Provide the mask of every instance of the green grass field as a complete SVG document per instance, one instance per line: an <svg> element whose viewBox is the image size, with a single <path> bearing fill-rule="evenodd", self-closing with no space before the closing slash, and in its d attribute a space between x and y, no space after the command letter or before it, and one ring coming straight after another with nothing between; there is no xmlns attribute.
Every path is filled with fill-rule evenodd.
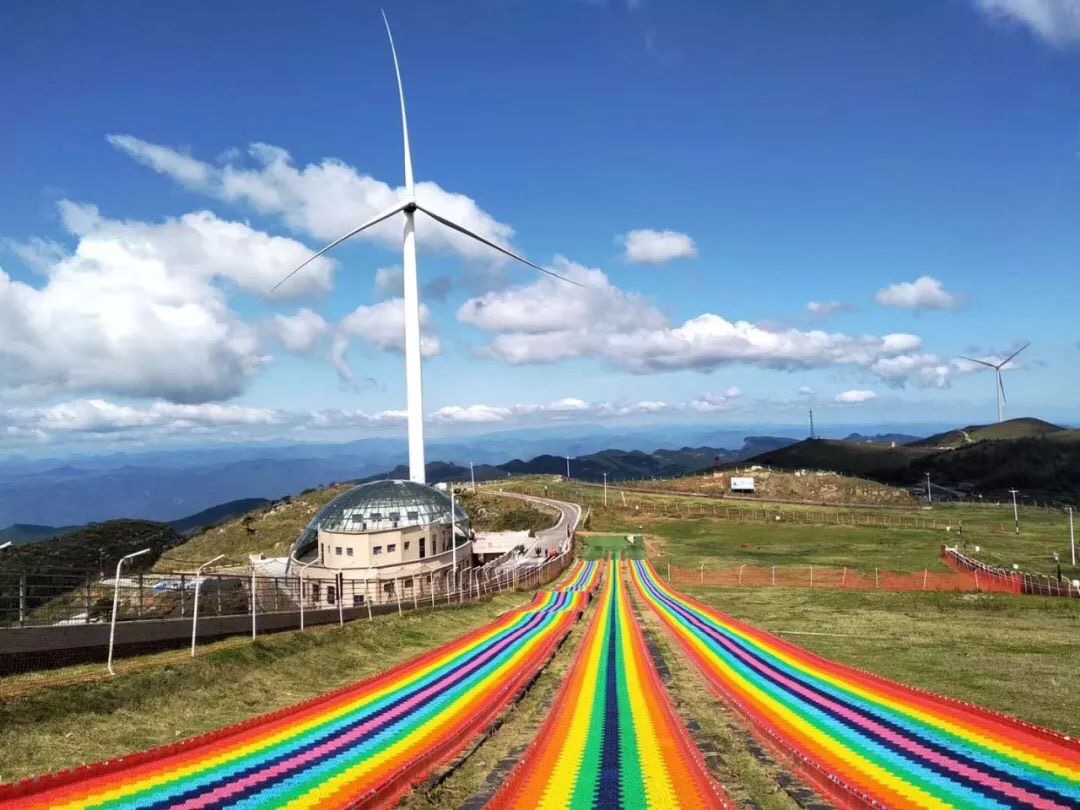
<svg viewBox="0 0 1080 810"><path fill-rule="evenodd" d="M1055 551L1061 559L1063 576L1080 579L1080 567L1069 566L1069 539L1067 517L1061 511L1029 507L1020 509L1020 535L1014 534L1012 505L941 504L929 509L897 507L827 507L711 499L689 496L627 493L611 488L606 508L596 488L575 483L540 481L524 478L507 485L531 493L546 488L551 496L582 503L589 511L588 529L600 533L642 533L658 539L664 562L683 566L756 564L761 565L823 565L846 566L870 572L875 568L903 571L946 570L939 557L942 544L959 545L965 553L989 564L1010 568L1014 563L1028 572L1056 575Z"/></svg>
<svg viewBox="0 0 1080 810"><path fill-rule="evenodd" d="M529 600L531 594L507 594L484 602L403 615L390 614L337 627L282 633L208 652L188 662L144 669L107 680L46 688L0 703L0 782L108 758L190 737L307 699L385 669L454 638Z"/></svg>
<svg viewBox="0 0 1080 810"><path fill-rule="evenodd" d="M679 585L680 590L743 620L821 655L911 685L967 701L1071 734L1080 733L1080 691L1075 688L1077 667L1080 662L1080 600L1012 595L754 588L725 588Z"/></svg>

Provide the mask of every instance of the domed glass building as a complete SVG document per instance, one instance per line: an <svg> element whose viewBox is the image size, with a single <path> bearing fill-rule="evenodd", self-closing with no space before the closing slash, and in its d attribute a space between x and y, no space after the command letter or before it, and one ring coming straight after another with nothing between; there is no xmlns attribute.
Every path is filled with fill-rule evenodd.
<svg viewBox="0 0 1080 810"><path fill-rule="evenodd" d="M425 570L451 562L451 501L447 494L427 485L405 480L381 480L356 486L339 495L318 511L294 543L290 557L302 563L317 560L328 568L393 568L398 574L419 566ZM458 563L471 554L469 517L459 505L454 508L458 540Z"/></svg>

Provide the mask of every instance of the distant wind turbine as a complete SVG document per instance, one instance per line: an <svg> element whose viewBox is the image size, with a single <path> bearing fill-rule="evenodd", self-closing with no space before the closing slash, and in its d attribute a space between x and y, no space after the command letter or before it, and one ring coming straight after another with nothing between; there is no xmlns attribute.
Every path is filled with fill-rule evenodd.
<svg viewBox="0 0 1080 810"><path fill-rule="evenodd" d="M1003 384L1002 369L1012 360L1030 345L1030 343L1026 343L1015 351L1004 360L997 364L965 356L960 356L964 359L995 370L996 382L996 391L998 422L1004 421L1003 412L1003 406L1007 402Z"/></svg>
<svg viewBox="0 0 1080 810"><path fill-rule="evenodd" d="M405 324L405 364L409 465L410 480L426 484L422 392L420 322L414 216L418 210L441 224L482 243L503 254L539 271L577 286L581 285L534 263L418 203L415 197L410 145L407 123L405 100L400 70L388 19L383 11L400 98L404 164L404 197L391 208L375 216L327 245L285 276L263 296L263 302L293 276L317 258L359 233L399 213L404 213L403 244L404 306Z"/></svg>

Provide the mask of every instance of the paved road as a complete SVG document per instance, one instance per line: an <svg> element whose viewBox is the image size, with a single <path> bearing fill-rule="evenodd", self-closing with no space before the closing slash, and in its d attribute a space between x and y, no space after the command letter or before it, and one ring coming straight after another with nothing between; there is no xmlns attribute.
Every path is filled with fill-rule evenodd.
<svg viewBox="0 0 1080 810"><path fill-rule="evenodd" d="M577 504L553 499L511 492L507 492L491 489L487 491L497 494L543 505L558 511L559 515L558 521L552 528L537 531L534 543L529 546L529 552L538 547L543 551L550 549L556 549L575 532L581 520L582 514L581 506Z"/></svg>

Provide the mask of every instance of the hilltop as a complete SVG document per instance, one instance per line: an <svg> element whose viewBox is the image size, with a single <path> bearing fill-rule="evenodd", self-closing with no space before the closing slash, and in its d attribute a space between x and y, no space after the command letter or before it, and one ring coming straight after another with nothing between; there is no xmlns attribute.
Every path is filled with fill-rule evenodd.
<svg viewBox="0 0 1080 810"><path fill-rule="evenodd" d="M904 445L892 446L839 440L811 439L748 459L747 463L789 469L824 470L863 477L891 485L919 486L929 472L933 483L988 497L1003 498L1009 488L1018 488L1029 498L1075 503L1080 497L1080 431L1064 428L1038 419L1022 418L991 425L972 426L942 433Z"/></svg>
<svg viewBox="0 0 1080 810"><path fill-rule="evenodd" d="M1042 438L1056 433L1071 432L1062 427L1036 418L1019 418L986 425L973 425L933 435L907 444L912 447L941 448L954 448L966 446L982 441L1030 438Z"/></svg>

